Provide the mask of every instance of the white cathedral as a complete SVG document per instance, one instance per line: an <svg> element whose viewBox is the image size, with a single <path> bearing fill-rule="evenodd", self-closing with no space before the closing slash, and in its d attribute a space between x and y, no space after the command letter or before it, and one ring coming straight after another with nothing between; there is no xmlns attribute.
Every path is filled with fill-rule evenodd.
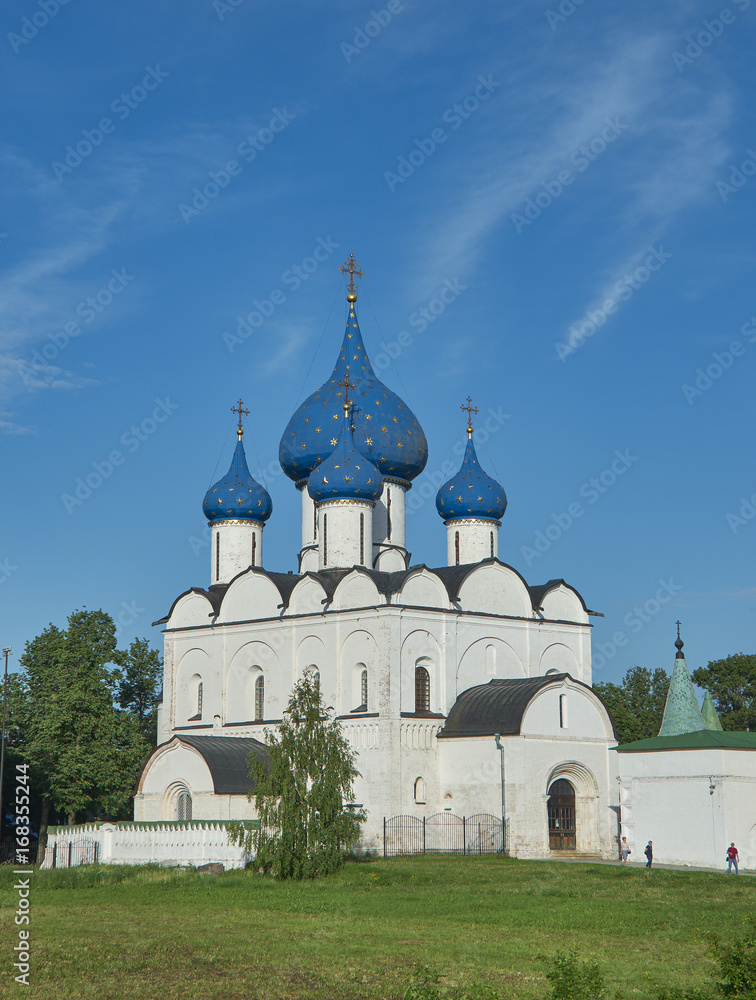
<svg viewBox="0 0 756 1000"><path fill-rule="evenodd" d="M237 446L228 472L206 495L203 509L212 529L210 584L179 595L164 620L164 682L157 748L142 770L135 798L135 821L254 819L246 757L263 753L264 730L280 722L294 684L307 668L317 672L324 704L332 706L356 755L355 803L367 810L361 846L380 850L385 817L505 816L506 848L517 857L544 857L555 851L616 858L618 838L616 733L606 706L591 688L591 614L580 594L561 579L530 586L517 570L499 559L498 533L507 504L504 489L481 468L476 454L472 407L468 398L468 444L459 470L438 492L436 506L447 533L447 565L410 564L406 535L405 497L428 460L426 435L408 405L378 379L367 355L357 320L354 257L343 266L350 275L346 332L332 375L293 414L280 442L280 464L301 494L302 516L298 574L265 569L262 532L273 510L269 494L249 473L244 451L241 402Z"/></svg>

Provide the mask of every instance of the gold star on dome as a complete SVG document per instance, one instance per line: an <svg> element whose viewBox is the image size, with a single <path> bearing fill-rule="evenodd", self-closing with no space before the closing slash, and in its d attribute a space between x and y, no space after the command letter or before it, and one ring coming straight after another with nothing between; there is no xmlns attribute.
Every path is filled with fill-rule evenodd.
<svg viewBox="0 0 756 1000"><path fill-rule="evenodd" d="M372 415L370 414L365 414L365 418L366 420L370 420L372 419Z"/></svg>
<svg viewBox="0 0 756 1000"><path fill-rule="evenodd" d="M304 449L306 448L306 444L304 441L301 445L302 449Z"/></svg>
<svg viewBox="0 0 756 1000"><path fill-rule="evenodd" d="M397 417L393 417L393 422L398 423L398 419Z"/></svg>
<svg viewBox="0 0 756 1000"><path fill-rule="evenodd" d="M305 423L308 423L310 418L308 417L306 418L305 419Z"/></svg>
<svg viewBox="0 0 756 1000"><path fill-rule="evenodd" d="M237 498L237 504L241 504L242 502L242 498Z"/></svg>
<svg viewBox="0 0 756 1000"><path fill-rule="evenodd" d="M351 481L351 477L346 475L344 476L344 480L345 482L349 482Z"/></svg>
<svg viewBox="0 0 756 1000"><path fill-rule="evenodd" d="M315 429L316 433L320 433L321 429L320 427L316 427Z"/></svg>
<svg viewBox="0 0 756 1000"><path fill-rule="evenodd" d="M333 438L331 440L331 444L332 446L336 446L338 442L337 443L337 439Z"/></svg>
<svg viewBox="0 0 756 1000"><path fill-rule="evenodd" d="M397 447L400 448L404 447L403 446L403 444L401 441L397 443Z"/></svg>
<svg viewBox="0 0 756 1000"><path fill-rule="evenodd" d="M462 502L462 498L463 499L460 495L457 499L458 502Z"/></svg>
<svg viewBox="0 0 756 1000"><path fill-rule="evenodd" d="M387 428L386 426L382 426L381 429L383 433L387 432Z"/></svg>
<svg viewBox="0 0 756 1000"><path fill-rule="evenodd" d="M222 504L222 498L218 498L217 502L218 504Z"/></svg>
<svg viewBox="0 0 756 1000"><path fill-rule="evenodd" d="M368 446L372 446L373 442L373 440L372 438L368 438L366 439L366 443Z"/></svg>
<svg viewBox="0 0 756 1000"><path fill-rule="evenodd" d="M323 476L323 482L327 484L328 482L328 481L326 476Z"/></svg>
<svg viewBox="0 0 756 1000"><path fill-rule="evenodd" d="M477 498L478 502L483 502L483 498L481 497L479 497Z"/></svg>

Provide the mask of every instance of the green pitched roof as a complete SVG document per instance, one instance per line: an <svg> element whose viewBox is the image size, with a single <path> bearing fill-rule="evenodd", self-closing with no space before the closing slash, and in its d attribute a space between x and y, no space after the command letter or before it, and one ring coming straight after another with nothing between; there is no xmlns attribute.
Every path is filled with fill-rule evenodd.
<svg viewBox="0 0 756 1000"><path fill-rule="evenodd" d="M678 652L667 696L662 724L658 736L664 737L696 732L706 728L698 703L692 681L689 674L686 662L681 653Z"/></svg>
<svg viewBox="0 0 756 1000"><path fill-rule="evenodd" d="M715 708L710 692L707 689L701 711L707 729L713 730L722 731L722 726Z"/></svg>
<svg viewBox="0 0 756 1000"><path fill-rule="evenodd" d="M726 731L708 729L667 736L658 736L614 747L619 752L642 752L709 749L756 750L756 732Z"/></svg>

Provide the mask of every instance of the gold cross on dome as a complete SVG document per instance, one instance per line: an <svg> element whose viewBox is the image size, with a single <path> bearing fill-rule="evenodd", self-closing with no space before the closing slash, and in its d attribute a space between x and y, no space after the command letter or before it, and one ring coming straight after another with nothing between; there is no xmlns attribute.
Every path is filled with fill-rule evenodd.
<svg viewBox="0 0 756 1000"><path fill-rule="evenodd" d="M242 423L242 414L249 415L249 409L243 409L242 400L239 399L237 406L231 408L231 412L238 413L238 424L237 433L240 438L243 434Z"/></svg>
<svg viewBox="0 0 756 1000"><path fill-rule="evenodd" d="M472 436L473 429L472 424L472 413L476 414L480 411L476 408L472 407L471 397L467 396L467 405L461 405L460 409L468 411L468 426L467 428L468 436Z"/></svg>
<svg viewBox="0 0 756 1000"><path fill-rule="evenodd" d="M347 289L350 294L355 294L354 276L361 277L365 276L361 270L360 270L353 253L350 253L349 258L339 269L342 274L350 273L350 277Z"/></svg>
<svg viewBox="0 0 756 1000"><path fill-rule="evenodd" d="M355 388L355 383L349 381L349 376L345 373L343 380L338 381L337 385L344 387L344 407L347 411L352 404L349 398L349 390Z"/></svg>

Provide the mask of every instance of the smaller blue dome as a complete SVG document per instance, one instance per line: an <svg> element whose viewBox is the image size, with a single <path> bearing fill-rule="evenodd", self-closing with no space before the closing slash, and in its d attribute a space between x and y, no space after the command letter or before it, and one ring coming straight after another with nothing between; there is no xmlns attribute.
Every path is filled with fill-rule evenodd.
<svg viewBox="0 0 756 1000"><path fill-rule="evenodd" d="M463 461L459 472L439 489L436 499L436 506L439 514L445 521L467 519L499 520L505 512L507 505L507 498L502 486L483 471L478 461L471 434L468 439Z"/></svg>
<svg viewBox="0 0 756 1000"><path fill-rule="evenodd" d="M203 510L206 517L210 522L225 520L239 520L265 522L272 514L272 500L266 489L255 481L249 471L240 432L231 465L226 475L207 491L203 503Z"/></svg>
<svg viewBox="0 0 756 1000"><path fill-rule="evenodd" d="M316 503L331 499L350 499L368 501L375 501L381 496L383 489L383 479L376 466L363 456L355 444L351 411L345 410L341 429L334 451L312 471L307 484L308 493Z"/></svg>

